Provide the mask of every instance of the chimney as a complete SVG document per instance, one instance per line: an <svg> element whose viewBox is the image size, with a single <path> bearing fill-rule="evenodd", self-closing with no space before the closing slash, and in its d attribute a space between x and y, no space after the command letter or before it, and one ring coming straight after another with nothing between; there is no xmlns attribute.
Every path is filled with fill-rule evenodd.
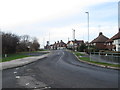
<svg viewBox="0 0 120 90"><path fill-rule="evenodd" d="M99 36L102 35L102 31L101 33L100 31Z"/></svg>

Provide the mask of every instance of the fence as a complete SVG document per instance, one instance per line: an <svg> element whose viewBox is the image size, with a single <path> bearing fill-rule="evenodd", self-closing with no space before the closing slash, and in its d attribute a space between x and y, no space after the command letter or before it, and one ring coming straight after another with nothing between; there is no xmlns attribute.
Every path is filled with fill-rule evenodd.
<svg viewBox="0 0 120 90"><path fill-rule="evenodd" d="M120 64L120 53L115 53L101 52L91 52L90 55L90 60L93 61L101 62L105 63L116 64Z"/></svg>

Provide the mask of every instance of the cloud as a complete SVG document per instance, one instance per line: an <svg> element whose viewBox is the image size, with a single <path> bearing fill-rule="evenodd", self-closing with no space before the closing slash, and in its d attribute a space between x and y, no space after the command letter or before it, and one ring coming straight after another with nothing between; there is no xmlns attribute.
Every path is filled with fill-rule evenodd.
<svg viewBox="0 0 120 90"><path fill-rule="evenodd" d="M114 34L116 34L118 29L117 30L116 18L113 18L109 19L110 17L114 17L114 13L116 13L115 6L112 10L112 6L110 6L110 10L109 8L109 6L103 4L106 2L118 2L118 0L1 0L0 3L0 29L1 27L3 31L9 31L14 33L14 32L19 35L27 34L33 37L35 37L34 36L38 38L41 45L45 44L49 39L49 34L50 32L50 37L51 45L55 41L61 40L61 39L65 42L67 42L68 38L69 37L71 41L73 37L72 32L72 28L76 30L76 39L80 39L78 40L84 39L86 42L87 40L87 21L86 14L83 12L91 10L90 13L90 40L91 40L97 37L100 30L101 31L102 31L104 35L110 37ZM103 13L106 11L107 11L110 13L105 14ZM98 25L101 25L101 27L99 31ZM94 6L91 8L89 7ZM106 17L110 16L109 17L109 18ZM103 7L102 9L100 8ZM109 9L109 11L107 10L108 9Z"/></svg>
<svg viewBox="0 0 120 90"><path fill-rule="evenodd" d="M31 23L38 21L46 21L62 17L68 16L68 15L77 13L79 10L81 8L98 3L109 1L111 1L109 0L90 0L92 1L88 0L1 0L0 3L0 13L1 11L0 18L0 22L1 26L5 26L3 27L9 26L13 26L22 24ZM112 1L114 0L111 0Z"/></svg>

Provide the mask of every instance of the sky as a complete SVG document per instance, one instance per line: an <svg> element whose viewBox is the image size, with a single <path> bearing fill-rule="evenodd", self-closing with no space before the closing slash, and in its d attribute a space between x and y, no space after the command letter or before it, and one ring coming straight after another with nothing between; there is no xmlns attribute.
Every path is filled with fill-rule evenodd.
<svg viewBox="0 0 120 90"><path fill-rule="evenodd" d="M99 32L103 32L103 34L109 38L110 38L118 32L118 1L120 0L0 0L0 30L6 32L10 32L14 33L18 35L29 35L32 37L37 37L41 45L41 49L46 43L46 41L50 41L50 44L53 44L56 40L56 42L62 40L66 43L67 43L69 37L69 40L73 40L73 30L71 29L75 29L75 37L77 40L81 40L88 41L88 39L87 14L84 12L89 12L89 30L90 34L89 35L90 41L97 37L99 34Z"/></svg>

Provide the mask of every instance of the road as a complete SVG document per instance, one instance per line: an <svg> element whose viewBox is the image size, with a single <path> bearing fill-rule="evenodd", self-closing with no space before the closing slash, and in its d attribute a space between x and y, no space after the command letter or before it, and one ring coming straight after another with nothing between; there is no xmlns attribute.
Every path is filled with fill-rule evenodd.
<svg viewBox="0 0 120 90"><path fill-rule="evenodd" d="M3 70L2 74L3 84L3 88L118 88L118 71L116 70L108 69L90 65L83 63L82 63L71 53L67 51L59 50L55 50L57 51L54 51L47 57L32 63L24 66L11 69Z"/></svg>

